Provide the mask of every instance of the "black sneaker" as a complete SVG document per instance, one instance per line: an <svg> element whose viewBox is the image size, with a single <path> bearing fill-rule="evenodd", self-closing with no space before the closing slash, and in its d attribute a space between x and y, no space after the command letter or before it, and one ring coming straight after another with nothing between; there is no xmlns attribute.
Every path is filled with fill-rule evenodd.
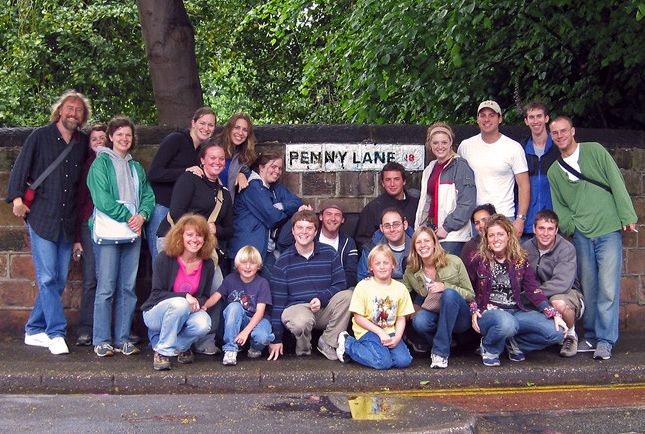
<svg viewBox="0 0 645 434"><path fill-rule="evenodd" d="M113 351L121 353L125 355L131 355L138 354L140 351L134 344L130 342L125 342L121 347L117 347L113 349L115 350Z"/></svg>
<svg viewBox="0 0 645 434"><path fill-rule="evenodd" d="M80 335L79 335L76 341L76 346L90 346L92 343L92 338L90 335L86 334L82 334Z"/></svg>
<svg viewBox="0 0 645 434"><path fill-rule="evenodd" d="M94 351L97 356L102 357L109 357L113 356L114 352L114 348L108 343L104 343L97 345L94 347Z"/></svg>
<svg viewBox="0 0 645 434"><path fill-rule="evenodd" d="M194 355L191 349L188 349L188 350L184 352L180 352L177 357L177 362L181 364L188 364L193 363L194 359Z"/></svg>

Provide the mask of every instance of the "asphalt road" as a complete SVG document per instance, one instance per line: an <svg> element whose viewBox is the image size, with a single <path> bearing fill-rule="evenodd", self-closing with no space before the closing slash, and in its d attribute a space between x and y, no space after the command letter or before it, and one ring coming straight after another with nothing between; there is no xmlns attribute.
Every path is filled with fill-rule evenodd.
<svg viewBox="0 0 645 434"><path fill-rule="evenodd" d="M384 392L377 394L309 393L303 394L121 395L0 395L0 433L26 432L49 433L160 433L184 431L193 433L212 432L253 433L426 432L475 433L579 433L592 434L645 432L645 384L617 384L604 386L565 386L444 389Z"/></svg>

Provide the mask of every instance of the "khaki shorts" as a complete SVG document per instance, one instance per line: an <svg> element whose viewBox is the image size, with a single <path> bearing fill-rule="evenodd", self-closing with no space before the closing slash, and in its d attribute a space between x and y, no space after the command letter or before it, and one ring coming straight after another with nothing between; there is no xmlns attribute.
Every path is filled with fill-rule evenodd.
<svg viewBox="0 0 645 434"><path fill-rule="evenodd" d="M553 295L549 299L551 302L555 300L560 300L565 302L567 306L575 312L575 318L579 320L584 312L583 294L573 288L565 293Z"/></svg>

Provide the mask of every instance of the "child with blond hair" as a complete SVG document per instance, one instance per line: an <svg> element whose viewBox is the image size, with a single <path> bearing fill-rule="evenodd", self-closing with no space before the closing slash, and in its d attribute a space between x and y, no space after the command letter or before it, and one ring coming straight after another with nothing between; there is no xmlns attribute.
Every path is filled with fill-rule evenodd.
<svg viewBox="0 0 645 434"><path fill-rule="evenodd" d="M414 308L407 288L401 283L392 279L392 273L396 265L396 260L390 248L384 244L373 247L368 256L369 270L373 276L358 283L354 290L349 309L353 314L353 330L355 337L351 337L346 331L340 334L338 340L337 354L340 361L344 362L349 358L363 365L377 369L402 368L408 367L412 361L412 357L407 347L402 341L407 315L414 313Z"/></svg>
<svg viewBox="0 0 645 434"><path fill-rule="evenodd" d="M224 352L223 365L236 365L238 350L250 339L250 346L247 354L249 358L256 358L260 357L264 348L274 340L269 316L265 306L273 304L268 281L257 274L259 270L263 265L261 255L255 247L247 245L240 249L235 256L234 263L236 271L228 275L217 290L203 305L202 309L206 310L214 305L222 299L228 300L228 304L223 313L224 319L224 344L222 348Z"/></svg>

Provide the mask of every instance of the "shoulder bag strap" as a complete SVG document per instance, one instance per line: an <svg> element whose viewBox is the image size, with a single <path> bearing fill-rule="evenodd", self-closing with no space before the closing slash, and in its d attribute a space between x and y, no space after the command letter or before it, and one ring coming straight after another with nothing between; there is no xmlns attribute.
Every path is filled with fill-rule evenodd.
<svg viewBox="0 0 645 434"><path fill-rule="evenodd" d="M584 175L575 169L563 160L562 156L560 155L557 160L560 165L567 171L581 179L591 183L605 190L610 193L612 192L611 188L607 185L599 181L590 178Z"/></svg>
<svg viewBox="0 0 645 434"><path fill-rule="evenodd" d="M66 146L64 150L45 170L30 186L30 190L36 190L41 183L45 180L70 152L73 146L74 142L73 141Z"/></svg>

